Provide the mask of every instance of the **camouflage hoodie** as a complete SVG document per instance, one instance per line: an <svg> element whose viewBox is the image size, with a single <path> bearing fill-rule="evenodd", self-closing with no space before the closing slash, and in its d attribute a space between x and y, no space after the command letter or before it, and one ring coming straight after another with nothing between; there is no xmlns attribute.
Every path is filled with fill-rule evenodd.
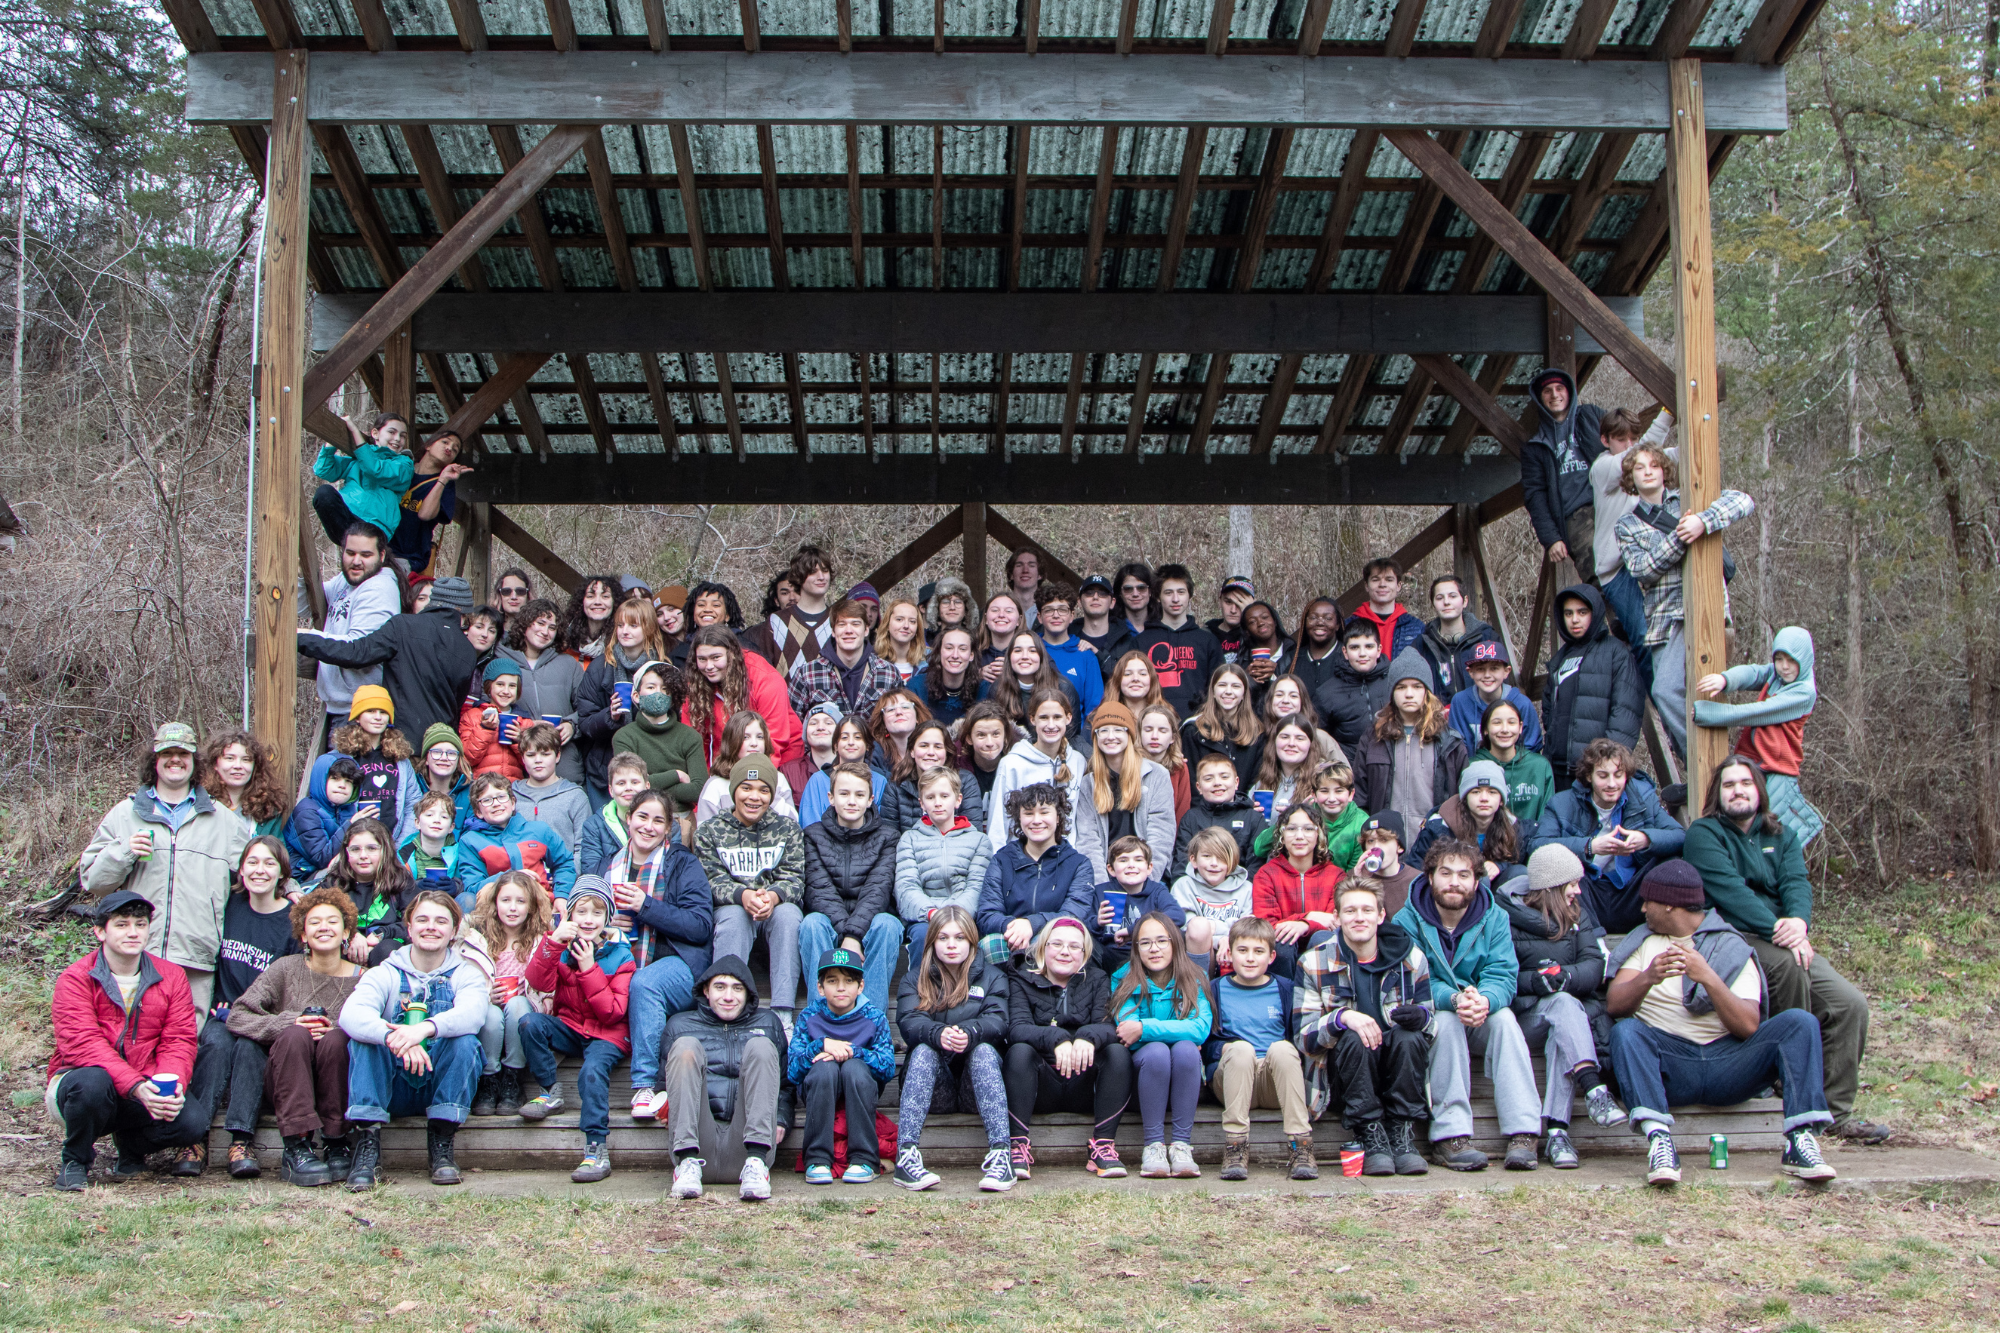
<svg viewBox="0 0 2000 1333"><path fill-rule="evenodd" d="M695 852L708 879L716 906L741 905L743 893L750 890L776 891L784 903L802 903L805 845L799 823L775 812L768 812L753 825L741 823L732 809L725 809L700 825L695 836Z"/></svg>

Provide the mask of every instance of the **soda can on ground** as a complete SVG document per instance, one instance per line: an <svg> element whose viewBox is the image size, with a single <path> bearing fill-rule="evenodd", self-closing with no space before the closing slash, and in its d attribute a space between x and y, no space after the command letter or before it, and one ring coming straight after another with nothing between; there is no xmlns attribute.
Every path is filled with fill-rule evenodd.
<svg viewBox="0 0 2000 1333"><path fill-rule="evenodd" d="M1711 1169L1722 1170L1729 1169L1727 1135L1711 1134L1710 1139L1709 1157Z"/></svg>

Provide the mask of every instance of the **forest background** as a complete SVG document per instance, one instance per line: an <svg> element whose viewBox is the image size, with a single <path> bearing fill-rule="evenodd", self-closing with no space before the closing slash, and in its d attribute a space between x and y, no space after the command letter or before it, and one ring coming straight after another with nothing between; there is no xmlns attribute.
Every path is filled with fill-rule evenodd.
<svg viewBox="0 0 2000 1333"><path fill-rule="evenodd" d="M1833 3L1789 62L1792 130L1739 145L1713 185L1726 397L1723 417L1724 481L1757 497L1758 515L1732 542L1737 661L1762 658L1775 627L1803 623L1816 637L1821 704L1808 729L1804 786L1830 819L1821 850L1829 888L2000 869L2000 350L2000 3ZM182 49L159 13L133 0L0 0L0 355L10 358L0 412L0 490L27 532L0 564L0 900L42 896L62 876L104 808L131 786L137 741L170 717L213 729L242 718L246 427L259 187L223 131L188 129L180 119ZM797 542L815 540L855 579L943 514L943 508L872 512L863 524L833 508L693 506L665 500L647 507L510 509L510 515L580 570L632 572L657 584L722 579L750 606ZM1253 577L1292 629L1308 595L1346 588L1367 556L1391 550L1434 516L1423 509L1255 509ZM1222 507L1009 508L1009 517L1076 568L1108 571L1127 558L1185 560L1204 596L1228 572L1228 519ZM1519 513L1488 532L1494 575L1517 628L1529 618L1540 552ZM1585 397L1639 407L1642 395L1607 362ZM1664 269L1648 295L1648 327L1672 329ZM958 571L953 547L904 585ZM1409 588L1416 606L1444 553Z"/></svg>

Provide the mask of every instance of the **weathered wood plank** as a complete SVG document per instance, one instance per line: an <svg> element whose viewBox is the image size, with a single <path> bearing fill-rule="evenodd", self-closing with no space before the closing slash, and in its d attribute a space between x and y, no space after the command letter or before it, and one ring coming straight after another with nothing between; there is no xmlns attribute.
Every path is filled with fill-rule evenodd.
<svg viewBox="0 0 2000 1333"><path fill-rule="evenodd" d="M458 124L662 122L1265 125L1662 132L1670 121L1665 68L1653 61L1350 57L1310 60L1281 56L1043 54L1028 62L1011 53L950 52L925 61L894 53L673 51L641 56L611 51L485 51L474 54L444 52L322 53L310 110L314 122ZM255 124L270 117L270 75L255 56L206 51L189 56L187 115L196 124ZM1769 135L1786 129L1785 76L1779 67L1717 65L1706 74L1711 131Z"/></svg>
<svg viewBox="0 0 2000 1333"><path fill-rule="evenodd" d="M412 318L415 346L422 352L689 352L960 351L1361 352L1380 354L1543 354L1546 337L1544 299L1536 295L1429 295L1161 292L791 291L437 294L424 303ZM336 346L378 300L365 292L317 297L312 317L315 350ZM1644 335L1640 297L1604 300L1633 336ZM1603 345L1578 331L1582 351L1600 355Z"/></svg>

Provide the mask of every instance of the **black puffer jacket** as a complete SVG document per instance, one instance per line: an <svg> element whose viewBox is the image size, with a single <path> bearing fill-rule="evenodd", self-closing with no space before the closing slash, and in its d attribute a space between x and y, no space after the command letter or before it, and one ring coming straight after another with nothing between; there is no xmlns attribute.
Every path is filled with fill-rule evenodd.
<svg viewBox="0 0 2000 1333"><path fill-rule="evenodd" d="M1391 690L1389 675L1391 660L1385 653L1368 673L1356 672L1341 654L1329 660L1325 680L1314 692L1313 701L1320 714L1322 726L1331 733L1345 752L1352 754L1370 732L1375 717L1389 701Z"/></svg>
<svg viewBox="0 0 2000 1333"><path fill-rule="evenodd" d="M673 1015L662 1036L661 1056L664 1064L677 1040L690 1036L700 1041L706 1054L709 1110L719 1124L734 1118L744 1047L752 1037L760 1035L771 1042L777 1054L781 1081L776 1123L782 1126L791 1124L793 1104L791 1087L782 1084L784 1059L788 1043L778 1017L761 1007L750 969L743 960L732 955L717 960L697 979L695 1008ZM724 974L741 980L749 993L745 1008L735 1019L725 1022L716 1016L704 994L708 982Z"/></svg>
<svg viewBox="0 0 2000 1333"><path fill-rule="evenodd" d="M1371 732L1359 750L1360 764L1356 772L1357 784L1356 801L1372 815L1388 808L1393 793L1393 759L1389 747ZM1464 741L1447 726L1436 743L1432 780L1432 811L1456 795L1460 776L1469 758Z"/></svg>
<svg viewBox="0 0 2000 1333"><path fill-rule="evenodd" d="M1009 1043L1027 1043L1043 1056L1052 1059L1056 1046L1074 1039L1087 1040L1101 1050L1117 1040L1115 1027L1107 1019L1111 989L1107 976L1094 966L1087 966L1061 988L1039 972L1025 966L1009 965Z"/></svg>
<svg viewBox="0 0 2000 1333"><path fill-rule="evenodd" d="M883 823L898 835L915 827L925 817L916 780L902 782L887 781L876 810ZM967 818L977 828L983 829L986 812L986 803L974 775L969 770L959 769L961 796L957 814Z"/></svg>
<svg viewBox="0 0 2000 1333"><path fill-rule="evenodd" d="M1464 668L1464 662L1472 647L1481 642L1501 642L1498 631L1491 625L1467 613L1463 617L1464 632L1455 640L1448 641L1439 634L1437 621L1430 622L1413 647L1433 670L1433 677L1426 684L1446 703L1463 690L1471 687L1471 681Z"/></svg>
<svg viewBox="0 0 2000 1333"><path fill-rule="evenodd" d="M1218 754L1229 760L1237 772L1240 789L1248 789L1261 761L1266 741L1262 734L1247 743L1238 744L1225 731L1221 739L1211 740L1201 733L1196 718L1190 717L1182 723L1180 733L1182 752L1191 776L1196 772L1200 758L1210 753Z"/></svg>
<svg viewBox="0 0 2000 1333"><path fill-rule="evenodd" d="M1192 839L1206 828L1219 826L1227 830L1239 846L1239 860L1247 875L1254 875L1256 867L1251 856L1252 844L1268 822L1250 797L1240 793L1224 802L1211 802L1197 792L1193 797L1188 812L1179 823L1172 863L1166 875L1156 877L1169 884L1187 871Z"/></svg>
<svg viewBox="0 0 2000 1333"><path fill-rule="evenodd" d="M943 1052L939 1039L946 1027L959 1026L969 1033L974 1044L984 1042L1003 1049L1010 1026L1010 987L1005 973L987 961L975 946L967 998L959 1004L938 1012L926 1012L918 1006L918 967L907 969L899 986L896 1013L898 1026L908 1046L929 1045ZM936 966L934 958L928 964Z"/></svg>
<svg viewBox="0 0 2000 1333"><path fill-rule="evenodd" d="M619 663L615 643L603 656L592 661L586 668L574 698L577 719L576 734L583 755L584 771L588 782L600 789L608 788L608 764L613 751L612 738L620 728L633 720L631 711L615 717L611 710L615 684L632 682L632 671Z"/></svg>
<svg viewBox="0 0 2000 1333"><path fill-rule="evenodd" d="M1627 645L1609 634L1606 610L1600 590L1582 582L1564 590L1556 599L1554 634L1558 648L1550 660L1542 701L1545 755L1558 773L1567 774L1592 740L1607 736L1630 748L1636 746L1643 721L1644 696L1636 666ZM1571 636L1564 628L1562 605L1573 598L1587 602L1593 615L1590 626L1582 636Z"/></svg>
<svg viewBox="0 0 2000 1333"><path fill-rule="evenodd" d="M349 669L382 666L382 682L395 705L395 723L417 745L431 725L442 722L456 729L467 685L480 654L465 636L458 611L440 607L391 617L372 632L354 640L338 640L305 630L298 634L298 652L314 660Z"/></svg>
<svg viewBox="0 0 2000 1333"><path fill-rule="evenodd" d="M1495 896L1506 913L1519 966L1516 995L1512 1006L1518 1016L1527 1016L1542 997L1559 992L1574 995L1590 1018L1599 1051L1608 1051L1610 1025L1604 1001L1606 952L1606 933L1592 914L1588 894L1577 900L1581 915L1578 925L1556 939L1548 938L1548 927L1540 912L1524 903L1528 882L1523 876L1506 885ZM1564 969L1558 978L1542 977L1541 970L1554 964Z"/></svg>
<svg viewBox="0 0 2000 1333"><path fill-rule="evenodd" d="M836 937L850 936L862 940L877 913L895 915L894 888L898 831L870 812L858 830L842 826L831 809L823 818L804 828L805 856L805 911L828 916Z"/></svg>

